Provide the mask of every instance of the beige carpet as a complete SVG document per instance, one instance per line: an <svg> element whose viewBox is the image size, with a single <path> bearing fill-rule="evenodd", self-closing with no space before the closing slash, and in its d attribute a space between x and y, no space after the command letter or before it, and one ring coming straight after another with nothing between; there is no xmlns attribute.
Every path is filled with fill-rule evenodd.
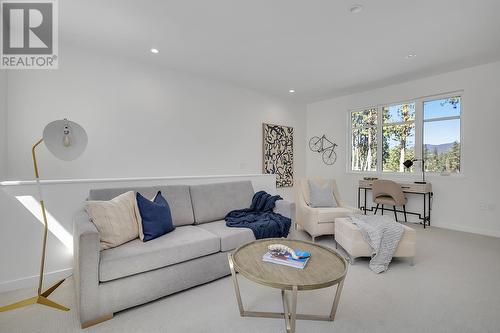
<svg viewBox="0 0 500 333"><path fill-rule="evenodd" d="M392 262L388 272L376 275L368 269L366 260L359 260L350 269L335 322L298 321L297 332L455 332L500 332L500 239L434 228L423 230L421 226L416 226L418 241L417 257L413 268L404 260ZM230 278L228 277L116 314L114 319L85 330L87 332L218 332L284 332L284 323L281 319L239 318ZM75 305L73 282L70 278L53 295L53 299L73 308L68 314L39 306L35 306L0 314L0 333L31 332L67 333L80 331ZM244 304L249 309L258 310L281 311L280 292L240 279ZM333 288L317 291L299 293L299 311L313 313L328 312L333 296ZM32 289L0 294L0 305L31 295ZM322 237L317 241L330 247L334 244L331 237ZM307 238L303 232L295 232L292 236L298 238Z"/></svg>

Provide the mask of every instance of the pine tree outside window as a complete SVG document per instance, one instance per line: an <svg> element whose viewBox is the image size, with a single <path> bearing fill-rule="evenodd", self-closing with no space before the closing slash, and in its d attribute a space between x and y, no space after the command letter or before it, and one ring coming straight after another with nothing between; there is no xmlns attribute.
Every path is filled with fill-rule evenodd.
<svg viewBox="0 0 500 333"><path fill-rule="evenodd" d="M351 162L351 170L358 171L376 171L377 161L377 130L378 114L376 108L366 109L367 110L356 111L351 113Z"/></svg>
<svg viewBox="0 0 500 333"><path fill-rule="evenodd" d="M415 157L415 103L405 103L403 104L383 107L383 143L382 160L383 158L382 170L386 172L405 172L405 168L402 162Z"/></svg>
<svg viewBox="0 0 500 333"><path fill-rule="evenodd" d="M461 92L457 92L438 96L417 98L412 101L376 106L349 111L350 133L350 164L347 169L354 172L381 172L388 173L421 172L421 163L416 162L410 170L406 169L403 165L404 160L424 157L426 172L442 174L456 174L461 172L462 167L461 154L461 125L462 99Z"/></svg>
<svg viewBox="0 0 500 333"><path fill-rule="evenodd" d="M435 172L439 173L444 172L456 173L460 172L461 156L460 127L461 99L460 95L452 97L425 101L423 105L424 121L423 135L424 139L423 152L426 162L425 166L427 172Z"/></svg>

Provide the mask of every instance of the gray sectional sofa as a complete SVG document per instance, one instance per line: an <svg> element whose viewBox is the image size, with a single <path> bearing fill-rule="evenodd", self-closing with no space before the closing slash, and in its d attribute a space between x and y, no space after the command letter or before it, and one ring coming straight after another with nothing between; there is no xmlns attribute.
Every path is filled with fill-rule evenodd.
<svg viewBox="0 0 500 333"><path fill-rule="evenodd" d="M98 231L85 212L78 214L74 222L74 276L78 307L82 328L87 327L111 318L113 313L160 298L173 293L226 276L230 273L227 260L227 252L255 239L251 229L226 227L224 217L229 211L248 207L255 192L250 181L237 182L191 185L176 185L136 188L92 189L89 194L89 200L109 200L120 194L133 190L151 198L159 190L168 200L176 229L172 232L153 240L144 243L137 239L111 249L100 251ZM293 220L294 204L280 199L276 204L275 211Z"/></svg>

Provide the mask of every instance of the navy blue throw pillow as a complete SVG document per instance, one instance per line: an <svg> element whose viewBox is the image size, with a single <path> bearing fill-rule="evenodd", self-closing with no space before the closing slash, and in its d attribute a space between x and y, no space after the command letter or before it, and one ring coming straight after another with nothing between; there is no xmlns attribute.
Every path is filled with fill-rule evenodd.
<svg viewBox="0 0 500 333"><path fill-rule="evenodd" d="M140 193L136 193L136 198L139 210L142 220L142 228L144 236L143 241L145 242L154 239L172 231L175 229L172 219L170 208L165 198L161 194L159 190L153 202L144 197Z"/></svg>

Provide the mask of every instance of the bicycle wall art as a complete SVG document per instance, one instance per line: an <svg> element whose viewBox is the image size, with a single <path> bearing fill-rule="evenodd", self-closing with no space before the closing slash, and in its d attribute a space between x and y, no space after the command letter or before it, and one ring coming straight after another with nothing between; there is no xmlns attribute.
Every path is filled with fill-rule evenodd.
<svg viewBox="0 0 500 333"><path fill-rule="evenodd" d="M293 128L291 127L263 123L263 173L270 174L276 174L276 187L289 187L293 186Z"/></svg>
<svg viewBox="0 0 500 333"><path fill-rule="evenodd" d="M327 165L332 165L336 162L337 158L337 153L336 155L335 149L338 145L327 139L325 133L321 137L315 136L310 139L309 144L309 148L314 152L321 153L323 162Z"/></svg>

